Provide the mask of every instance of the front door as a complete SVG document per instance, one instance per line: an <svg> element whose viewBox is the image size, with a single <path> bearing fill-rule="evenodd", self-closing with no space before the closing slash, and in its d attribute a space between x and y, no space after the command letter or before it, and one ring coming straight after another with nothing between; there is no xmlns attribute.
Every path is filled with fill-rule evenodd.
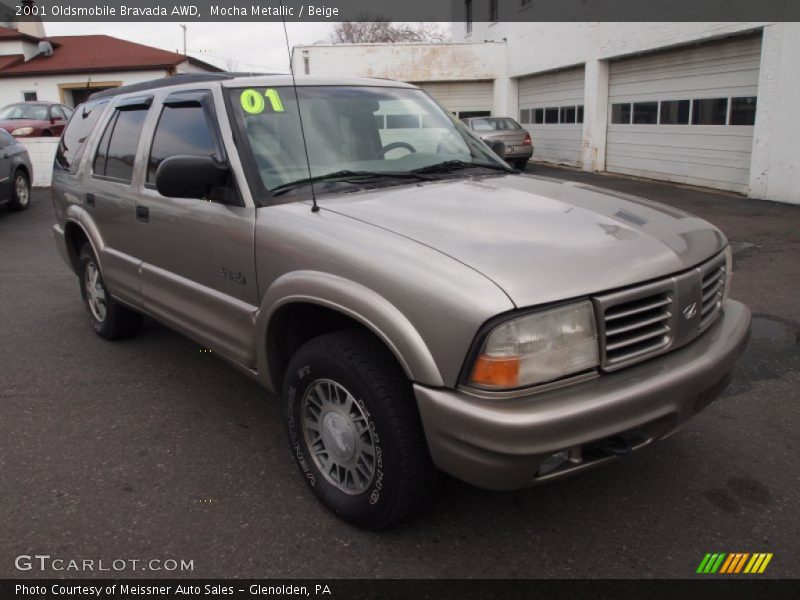
<svg viewBox="0 0 800 600"><path fill-rule="evenodd" d="M258 304L258 295L255 272L254 241L255 208L241 205L234 183L226 192L224 201L164 197L154 187L157 167L167 157L183 155L212 156L221 161L226 159L216 123L214 101L210 91L175 92L166 97L154 131L143 182L139 190L136 209L137 254L142 260L142 289L146 311L237 362L250 366L255 366L255 354L253 318Z"/></svg>

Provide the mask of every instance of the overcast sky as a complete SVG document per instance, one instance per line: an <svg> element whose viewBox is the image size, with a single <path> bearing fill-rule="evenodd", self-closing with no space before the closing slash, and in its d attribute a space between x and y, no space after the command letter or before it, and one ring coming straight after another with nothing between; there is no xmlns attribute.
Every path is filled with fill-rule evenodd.
<svg viewBox="0 0 800 600"><path fill-rule="evenodd" d="M288 58L282 23L261 22L257 23L188 23L187 46L188 54L222 68L243 71L262 71L275 70L288 71ZM60 35L105 34L172 51L178 50L182 52L183 33L178 23L77 23L49 22L44 24L48 36ZM333 23L287 23L290 45L307 44L321 41L328 42Z"/></svg>

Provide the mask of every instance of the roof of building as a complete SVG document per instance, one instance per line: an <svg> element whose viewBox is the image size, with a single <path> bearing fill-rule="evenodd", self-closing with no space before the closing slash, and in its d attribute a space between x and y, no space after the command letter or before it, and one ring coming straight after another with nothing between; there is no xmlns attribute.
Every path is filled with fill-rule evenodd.
<svg viewBox="0 0 800 600"><path fill-rule="evenodd" d="M49 41L55 50L51 56L40 54L24 62L0 62L0 77L95 72L165 69L175 68L184 61L213 72L218 72L222 70L192 57L105 35L61 36L46 37L41 39L23 34L19 34L16 30L0 27L0 39L21 39L21 35L33 42ZM0 57L1 61L7 57Z"/></svg>

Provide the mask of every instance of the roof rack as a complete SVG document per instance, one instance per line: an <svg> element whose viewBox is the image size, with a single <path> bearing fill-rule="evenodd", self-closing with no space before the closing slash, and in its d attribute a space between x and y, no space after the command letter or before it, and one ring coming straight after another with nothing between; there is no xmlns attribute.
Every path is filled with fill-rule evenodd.
<svg viewBox="0 0 800 600"><path fill-rule="evenodd" d="M178 85L184 84L226 80L233 79L238 77L264 75L263 73L215 73L177 74L158 79L112 88L93 93L88 97L88 101L104 98L109 98L128 93L140 92Z"/></svg>

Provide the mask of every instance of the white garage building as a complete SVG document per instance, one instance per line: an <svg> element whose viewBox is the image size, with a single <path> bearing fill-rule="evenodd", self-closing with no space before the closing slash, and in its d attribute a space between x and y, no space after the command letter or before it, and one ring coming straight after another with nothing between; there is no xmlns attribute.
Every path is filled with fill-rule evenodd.
<svg viewBox="0 0 800 600"><path fill-rule="evenodd" d="M486 114L515 116L532 134L536 160L728 190L760 198L800 204L800 120L795 116L800 102L800 23L476 23L454 23L452 44L314 45L294 48L293 65L298 73L384 77L417 83L450 110L461 117Z"/></svg>

